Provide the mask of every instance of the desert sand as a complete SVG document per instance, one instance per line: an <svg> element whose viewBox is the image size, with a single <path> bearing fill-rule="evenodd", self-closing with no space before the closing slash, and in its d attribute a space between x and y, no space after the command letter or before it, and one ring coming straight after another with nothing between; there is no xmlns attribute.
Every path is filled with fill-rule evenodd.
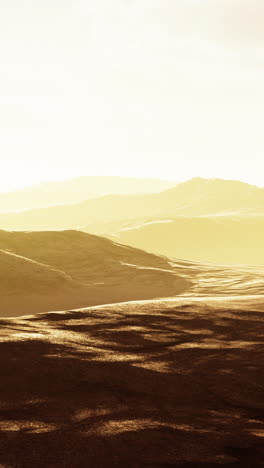
<svg viewBox="0 0 264 468"><path fill-rule="evenodd" d="M1 326L0 335L1 382L0 387L0 467L5 468L18 468L155 467L258 467L264 464L263 367L264 268L259 267L218 265L170 258L119 244L108 239L78 231L11 232L0 231Z"/></svg>
<svg viewBox="0 0 264 468"><path fill-rule="evenodd" d="M182 292L191 285L190 280L173 265L169 259L119 244L103 238L76 231L44 232L14 232L0 231L0 280L2 278L0 310L1 316L18 315L53 310L59 310L127 300L147 299L170 296Z"/></svg>
<svg viewBox="0 0 264 468"><path fill-rule="evenodd" d="M242 265L234 266L184 260L151 253L98 236L79 231L22 232L0 231L0 346L1 372L0 395L0 468L19 468L154 467L262 467L264 462L263 367L264 267Z"/></svg>
<svg viewBox="0 0 264 468"><path fill-rule="evenodd" d="M264 459L263 380L263 297L203 298L184 298L114 304L75 311L51 313L1 320L1 380L0 465L5 468L131 467L236 467L245 468L263 466Z"/></svg>

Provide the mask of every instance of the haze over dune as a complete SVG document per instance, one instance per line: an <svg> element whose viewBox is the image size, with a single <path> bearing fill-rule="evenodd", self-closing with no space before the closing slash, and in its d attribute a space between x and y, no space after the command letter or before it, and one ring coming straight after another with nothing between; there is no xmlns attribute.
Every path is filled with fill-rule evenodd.
<svg viewBox="0 0 264 468"><path fill-rule="evenodd" d="M263 247L264 229L264 216L246 215L213 216L189 217L185 216L174 218L135 220L134 222L118 223L98 226L97 232L119 242L152 252L171 257L183 258L201 262L206 261L218 264L231 264L264 265L264 251ZM89 231L89 225L86 230Z"/></svg>
<svg viewBox="0 0 264 468"><path fill-rule="evenodd" d="M89 233L106 236L113 240L162 255L204 262L224 263L231 264L264 265L263 241L264 235L264 189L241 182L228 180L195 178L172 188L158 193L158 189L163 182L148 182L141 180L138 187L136 179L127 179L131 182L126 185L126 179L117 178L119 184L116 190L129 190L129 186L143 189L146 182L146 189L156 187L156 193L141 195L122 195L112 194L94 198L77 203L73 203L13 213L0 213L0 224L3 229L18 230L46 230L79 229ZM74 193L79 195L90 180L93 185L93 178L82 178L65 182L65 186L56 196L70 197ZM106 184L109 190L115 179L105 177ZM82 188L78 191L78 179ZM69 184L74 186L68 192Z"/></svg>
<svg viewBox="0 0 264 468"><path fill-rule="evenodd" d="M101 176L85 176L64 181L48 182L29 187L12 192L0 193L0 210L5 212L38 208L61 204L80 202L89 198L92 198L107 194L137 194L157 192L164 190L173 186L177 183L156 179Z"/></svg>
<svg viewBox="0 0 264 468"><path fill-rule="evenodd" d="M264 453L263 438L264 430L263 409L263 320L264 316L263 297L249 297L242 298L201 299L179 298L175 300L132 302L67 312L42 314L0 321L0 355L2 374L0 393L1 398L0 419L0 462L3 467L69 468L150 467L170 466L186 468L211 467L229 467L250 468L263 466Z"/></svg>
<svg viewBox="0 0 264 468"><path fill-rule="evenodd" d="M197 178L177 185L173 188L162 192L144 195L109 195L85 201L81 203L50 207L37 210L29 210L18 213L0 213L0 224L3 229L20 230L39 230L83 228L87 225L105 222L112 222L120 220L130 220L144 217L177 216L199 216L225 214L241 215L246 214L264 215L264 189L241 182L225 180Z"/></svg>

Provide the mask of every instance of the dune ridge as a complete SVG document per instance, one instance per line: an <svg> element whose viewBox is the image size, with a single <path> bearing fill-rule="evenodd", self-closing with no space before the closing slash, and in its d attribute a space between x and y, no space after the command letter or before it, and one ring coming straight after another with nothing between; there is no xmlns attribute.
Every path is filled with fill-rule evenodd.
<svg viewBox="0 0 264 468"><path fill-rule="evenodd" d="M89 224L108 222L145 217L176 216L194 216L224 214L255 214L264 215L264 189L243 182L228 180L195 178L162 192L143 195L118 195L112 194L84 201L80 203L29 210L18 213L0 213L0 221L2 228L14 230L48 230L61 229L84 228Z"/></svg>

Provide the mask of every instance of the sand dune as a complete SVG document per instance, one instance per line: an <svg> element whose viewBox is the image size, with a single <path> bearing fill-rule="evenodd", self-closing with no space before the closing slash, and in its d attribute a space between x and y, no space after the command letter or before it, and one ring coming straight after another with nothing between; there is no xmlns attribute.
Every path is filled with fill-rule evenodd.
<svg viewBox="0 0 264 468"><path fill-rule="evenodd" d="M35 210L28 210L18 213L0 213L0 222L3 229L20 230L42 230L84 228L88 225L100 223L112 223L116 221L138 219L143 217L188 216L198 216L222 214L253 214L264 215L264 189L237 181L227 181L219 179L202 179L198 178L177 185L173 188L162 192L141 196L137 195L109 195L69 205L57 206Z"/></svg>
<svg viewBox="0 0 264 468"><path fill-rule="evenodd" d="M111 302L119 302L123 300L144 299L177 295L190 286L191 282L188 278L181 275L168 259L133 248L120 245L106 239L76 231L46 232L14 232L0 231L0 247L3 259L0 264L0 274L3 281L1 293L0 314L5 316L12 315L22 315L29 312L35 312L64 309Z"/></svg>
<svg viewBox="0 0 264 468"><path fill-rule="evenodd" d="M1 405L0 412L0 462L3 467L29 468L104 467L152 467L171 466L194 468L202 467L215 468L220 466L245 468L263 466L264 453L263 386L263 297L248 297L243 298L191 299L126 303L75 311L1 320L0 353L2 376L0 390Z"/></svg>
<svg viewBox="0 0 264 468"><path fill-rule="evenodd" d="M130 223L123 223L101 227L101 234L122 243L139 248L171 257L178 257L202 262L206 261L218 264L224 263L235 264L264 265L264 251L263 247L264 229L264 216L231 216L182 217L163 219L136 220ZM112 227L112 235L108 233Z"/></svg>
<svg viewBox="0 0 264 468"><path fill-rule="evenodd" d="M260 268L222 266L168 258L116 243L108 239L77 231L31 232L16 232L0 231L0 246L3 260L0 265L2 284L0 315L6 316L82 307L93 305L141 299L149 299L182 295L194 296L264 294L264 269Z"/></svg>
<svg viewBox="0 0 264 468"><path fill-rule="evenodd" d="M155 179L144 179L123 177L97 176L84 176L78 178L64 181L44 183L13 192L5 193L0 193L0 211L11 211L38 208L67 203L76 203L81 201L110 193L119 194L137 194L157 192L164 190L173 186L176 183Z"/></svg>

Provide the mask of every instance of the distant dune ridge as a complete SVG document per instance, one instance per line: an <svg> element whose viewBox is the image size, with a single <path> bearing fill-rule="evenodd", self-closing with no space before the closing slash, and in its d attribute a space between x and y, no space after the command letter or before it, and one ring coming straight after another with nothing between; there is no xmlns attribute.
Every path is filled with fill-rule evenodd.
<svg viewBox="0 0 264 468"><path fill-rule="evenodd" d="M264 265L264 251L263 247L264 229L264 189L243 182L228 180L195 178L160 192L163 181L156 181L115 178L90 178L85 177L62 183L56 196L71 197L72 203L11 213L0 213L0 225L3 229L40 231L47 230L77 229L89 233L101 235L125 244L159 254L203 262L204 261L220 264L231 264ZM123 194L111 194L94 197L75 204L75 195L85 194L86 187L102 189L105 182L105 191L114 189L116 183L116 192L123 190ZM49 193L49 184L35 188L42 194ZM136 190L144 192L145 185L145 192L151 189L157 193L135 195ZM23 198L22 194L16 197L18 205ZM51 184L52 190L61 184ZM134 195L126 194L133 189ZM31 199L35 201L35 196L31 195Z"/></svg>
<svg viewBox="0 0 264 468"><path fill-rule="evenodd" d="M54 206L36 210L29 210L19 213L0 213L0 222L3 229L37 230L81 228L91 223L110 222L126 219L132 219L144 217L177 216L210 216L220 214L246 215L253 214L264 215L264 189L241 182L217 179L209 179L195 178L162 192L143 195L122 195L112 194L87 200L80 203L60 206Z"/></svg>
<svg viewBox="0 0 264 468"><path fill-rule="evenodd" d="M127 177L93 176L85 176L77 178L63 181L44 183L18 190L14 192L0 193L0 211L6 211L21 210L46 207L54 205L80 202L87 199L96 197L110 193L121 194L129 194L158 192L166 189L172 187L175 183L168 181L156 179L146 179Z"/></svg>

